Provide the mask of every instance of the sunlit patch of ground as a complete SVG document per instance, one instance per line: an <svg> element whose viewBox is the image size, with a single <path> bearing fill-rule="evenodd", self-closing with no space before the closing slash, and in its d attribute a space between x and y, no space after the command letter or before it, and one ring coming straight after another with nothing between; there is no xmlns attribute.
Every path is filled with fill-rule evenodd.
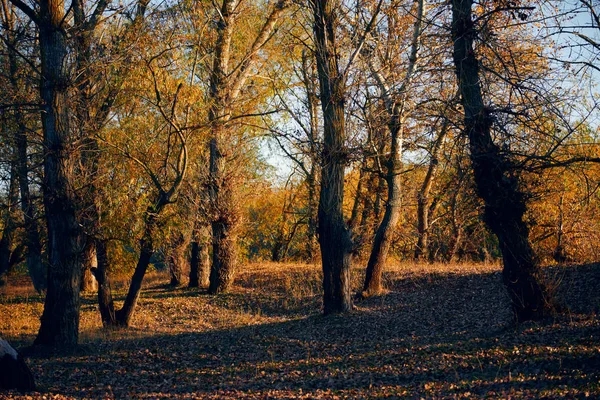
<svg viewBox="0 0 600 400"><path fill-rule="evenodd" d="M600 326L596 314L600 304L600 269L597 265L548 269L547 276L561 285L556 294L566 307L564 313L541 323L513 324L498 265L429 265L395 264L390 266L385 278L387 294L363 301L348 315L329 317L320 316L320 268L312 265L267 263L247 265L239 275L235 289L229 294L208 297L202 290L172 289L164 285L168 279L159 275L150 276L130 330L102 330L93 295L85 296L82 309L80 350L69 356L30 355L28 359L41 390L33 398L192 398L227 399L250 398L384 398L388 397L445 398L519 398L600 397ZM43 301L20 279L0 291L0 334L21 348L31 344L39 325ZM355 269L353 279L355 289L360 288L361 270Z"/></svg>

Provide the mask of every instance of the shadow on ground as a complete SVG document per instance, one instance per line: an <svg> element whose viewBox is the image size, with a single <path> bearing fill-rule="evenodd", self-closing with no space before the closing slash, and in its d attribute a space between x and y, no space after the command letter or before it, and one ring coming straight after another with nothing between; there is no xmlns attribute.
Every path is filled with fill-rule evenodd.
<svg viewBox="0 0 600 400"><path fill-rule="evenodd" d="M355 311L344 316L324 317L318 315L314 295L283 308L279 291L241 280L239 292L216 298L186 289L178 289L170 295L235 310L247 308L261 310L263 318L248 326L169 335L147 332L145 336L121 337L85 343L74 355L54 357L32 355L29 359L41 389L39 396L57 394L78 398L320 398L423 397L427 398L484 397L541 398L600 396L600 349L598 345L600 326L595 315L599 297L600 269L597 264L559 269L562 284L557 296L567 304L570 311L551 320L514 326L499 272L475 273L388 274L388 294L359 303ZM163 300L170 294L162 288L151 288L143 295L149 299ZM204 315L189 315L188 318L203 320Z"/></svg>

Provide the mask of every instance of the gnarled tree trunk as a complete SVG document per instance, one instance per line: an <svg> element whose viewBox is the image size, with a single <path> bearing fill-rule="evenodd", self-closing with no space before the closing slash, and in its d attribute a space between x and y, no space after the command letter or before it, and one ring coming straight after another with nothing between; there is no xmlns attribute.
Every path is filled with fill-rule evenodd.
<svg viewBox="0 0 600 400"><path fill-rule="evenodd" d="M44 0L40 2L39 23L39 37L41 57L41 97L43 102L42 119L45 151L44 164L44 201L48 231L48 285L40 329L35 343L60 348L71 348L77 344L78 338L80 299L80 283L82 267L82 254L84 241L77 215L78 200L75 191L77 177L73 174L78 157L70 124L68 58L69 58L68 41L64 23L65 14L64 3L59 0Z"/></svg>
<svg viewBox="0 0 600 400"><path fill-rule="evenodd" d="M512 173L512 164L493 141L491 134L493 117L484 104L480 85L479 66L475 53L473 43L476 33L472 16L472 0L452 0L452 37L454 41L454 61L465 114L464 119L464 128L469 140L470 153L477 191L485 203L485 220L492 231L498 238L503 258L503 279L512 302L513 310L518 321L537 319L547 314L549 304L545 296L544 286L538 280L538 264L528 237L528 228L522 217L526 210L523 195L519 189L517 179Z"/></svg>
<svg viewBox="0 0 600 400"><path fill-rule="evenodd" d="M322 259L324 300L324 313L329 314L349 311L353 307L350 291L350 270L352 241L343 217L344 170L347 158L345 144L346 137L344 108L345 92L345 80L339 69L336 56L335 17L335 8L339 6L337 1L322 0L313 2L314 20L314 30L318 76L320 84L320 93L324 122L324 137L321 170L321 187L318 214L318 228Z"/></svg>

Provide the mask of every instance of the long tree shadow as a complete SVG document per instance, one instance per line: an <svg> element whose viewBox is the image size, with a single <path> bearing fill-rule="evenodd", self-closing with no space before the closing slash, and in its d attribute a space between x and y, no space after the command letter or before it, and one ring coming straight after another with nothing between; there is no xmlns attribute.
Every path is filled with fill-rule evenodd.
<svg viewBox="0 0 600 400"><path fill-rule="evenodd" d="M477 396L507 397L578 396L586 393L599 395L600 365L597 343L600 332L599 323L593 315L574 314L537 324L531 323L516 327L512 326L508 302L498 273L468 275L434 274L397 279L389 277L390 292L386 295L369 299L347 315L327 317L305 314L299 317L296 310L287 310L290 320L202 332L171 335L148 332L146 336L92 341L70 356L51 357L34 355L30 361L41 388L46 393L88 398L199 397L205 398L330 397L337 395L353 398L369 398L378 396L433 397L453 397L467 392ZM264 312L278 316L276 296L257 296L252 307L264 307ZM569 271L569 279L592 281L588 276L598 274L598 268L591 266L587 269ZM233 293L223 307L239 307L246 293ZM203 296L190 291L180 290L179 296ZM587 295L581 288L575 293L565 292L577 298ZM149 293L145 296L163 298L164 292ZM189 317L203 319L202 314Z"/></svg>

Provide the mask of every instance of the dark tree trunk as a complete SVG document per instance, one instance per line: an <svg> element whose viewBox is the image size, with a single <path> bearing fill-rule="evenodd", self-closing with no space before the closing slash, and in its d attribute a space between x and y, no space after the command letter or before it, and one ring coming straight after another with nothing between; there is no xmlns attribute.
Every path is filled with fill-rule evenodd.
<svg viewBox="0 0 600 400"><path fill-rule="evenodd" d="M158 220L158 216L168 201L164 193L159 193L159 198L155 206L149 207L146 213L144 234L140 240L140 255L132 277L127 295L122 308L115 312L116 318L116 324L120 326L129 326L140 296L143 281L152 256L155 252L153 240L153 232L156 226Z"/></svg>
<svg viewBox="0 0 600 400"><path fill-rule="evenodd" d="M376 232L366 271L366 274L361 297L366 297L379 294L383 290L381 280L384 267L386 262L394 231L396 227L400 216L401 206L401 155L402 137L401 128L399 123L392 122L390 128L392 131L392 142L391 155L388 161L388 170L385 178L388 186L388 197L384 216Z"/></svg>
<svg viewBox="0 0 600 400"><path fill-rule="evenodd" d="M112 291L108 271L109 262L108 261L107 245L105 241L98 239L95 243L98 268L94 271L96 279L98 283L98 295L99 309L102 321L105 327L117 325L115 308L112 296Z"/></svg>
<svg viewBox="0 0 600 400"><path fill-rule="evenodd" d="M217 32L217 39L210 82L210 96L213 103L209 113L209 118L211 126L211 138L209 142L209 196L211 207L211 219L213 253L209 287L208 292L212 294L226 292L231 286L234 280L237 258L235 229L237 225L239 211L236 206L233 197L233 182L226 175L226 160L224 152L227 131L225 124L229 118L226 95L229 90L228 83L230 49L233 31L235 1L224 0L220 11Z"/></svg>
<svg viewBox="0 0 600 400"><path fill-rule="evenodd" d="M321 187L318 214L318 228L322 259L324 300L324 314L347 312L352 309L352 303L350 281L350 270L352 241L344 220L343 210L344 172L347 157L345 143L346 136L344 114L345 88L345 80L339 70L336 53L335 23L336 25L335 8L340 5L336 1L322 0L313 2L314 27L317 67L320 85L320 92L324 123L324 136L321 173Z"/></svg>
<svg viewBox="0 0 600 400"><path fill-rule="evenodd" d="M48 230L48 288L39 332L34 344L45 345L57 348L71 348L77 344L78 338L80 299L80 285L82 266L83 237L76 213L77 197L74 191L77 186L74 174L77 156L70 120L68 92L69 83L68 68L68 50L67 35L64 29L64 2L55 0L44 0L40 2L39 23L39 37L41 57L41 96L43 103L42 118L45 150L44 165L44 201Z"/></svg>
<svg viewBox="0 0 600 400"><path fill-rule="evenodd" d="M198 241L192 241L191 244L190 269L188 287L191 288L196 288L200 287L200 245Z"/></svg>
<svg viewBox="0 0 600 400"><path fill-rule="evenodd" d="M239 210L234 201L232 184L231 180L225 177L225 160L220 149L220 144L224 139L224 128L218 120L219 117L214 117L215 125L213 132L214 136L210 142L210 171L209 194L211 204L214 211L214 216L211 222L213 251L210 278L209 293L214 294L228 291L233 284L237 263L237 237L236 233Z"/></svg>
<svg viewBox="0 0 600 400"><path fill-rule="evenodd" d="M538 281L538 264L528 238L528 228L522 217L526 210L523 195L519 189L517 179L512 173L512 164L493 141L491 134L493 118L489 111L484 105L480 84L479 65L474 51L473 40L477 36L472 19L472 0L452 0L452 35L454 42L454 59L465 115L464 119L465 129L469 139L471 158L477 191L485 203L485 219L492 232L497 235L503 257L503 278L511 300L516 319L520 321L537 319L545 315L548 310L548 305L543 285Z"/></svg>

